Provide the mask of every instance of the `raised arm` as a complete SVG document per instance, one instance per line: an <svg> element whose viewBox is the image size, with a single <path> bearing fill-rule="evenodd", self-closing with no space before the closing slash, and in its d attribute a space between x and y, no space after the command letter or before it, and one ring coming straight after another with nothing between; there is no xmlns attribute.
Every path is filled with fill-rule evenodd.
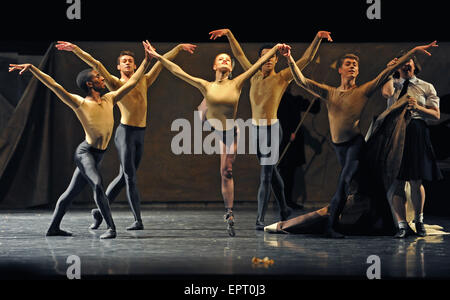
<svg viewBox="0 0 450 300"><path fill-rule="evenodd" d="M375 92L377 88L381 87L389 78L395 71L397 69L409 60L415 52L423 53L431 57L431 53L428 50L434 47L438 47L437 42L435 41L427 45L419 46L414 48L397 60L395 64L389 64L376 78L369 82L365 84L366 91L365 92L368 97L369 97Z"/></svg>
<svg viewBox="0 0 450 300"><path fill-rule="evenodd" d="M247 70L243 73L238 76L234 79L237 84L238 88L242 88L244 82L260 69L263 64L268 61L271 57L275 55L279 48L282 47L282 44L278 44L268 51L256 62Z"/></svg>
<svg viewBox="0 0 450 300"><path fill-rule="evenodd" d="M163 55L166 59L171 61L183 50L192 54L194 53L196 46L197 45L189 44L179 44L171 50ZM153 83L156 79L160 73L163 67L163 65L158 61L145 76L147 84L147 88L148 87L153 84Z"/></svg>
<svg viewBox="0 0 450 300"><path fill-rule="evenodd" d="M115 103L116 103L122 99L128 92L132 90L143 76L150 64L151 57L149 55L147 49L147 47L143 41L143 43L145 51L145 57L138 69L136 71L128 81L116 91L111 92L113 96L114 102Z"/></svg>
<svg viewBox="0 0 450 300"><path fill-rule="evenodd" d="M327 38L328 42L332 42L331 33L327 31L319 31L316 35L313 41L310 45L306 50L303 55L300 59L295 62L301 72L310 62L312 62L318 50L320 45L323 38ZM292 74L289 67L284 69L280 72L281 76L288 82L293 79Z"/></svg>
<svg viewBox="0 0 450 300"><path fill-rule="evenodd" d="M84 51L76 45L69 42L62 41L58 41L55 47L59 50L72 52L92 68L96 70L99 74L105 78L105 82L109 90L112 91L117 90L120 86L119 79L116 77L110 74L101 62L97 60L88 53Z"/></svg>
<svg viewBox="0 0 450 300"><path fill-rule="evenodd" d="M180 68L179 66L157 53L153 47L147 42L146 50L148 50L148 54L152 57L156 58L160 63L174 75L190 84L199 89L201 93L205 96L206 92L206 88L208 83L207 81L190 75Z"/></svg>
<svg viewBox="0 0 450 300"><path fill-rule="evenodd" d="M9 72L16 70L20 70L19 75L22 75L25 71L29 70L34 76L51 90L55 93L60 100L73 109L78 108L84 100L82 97L68 92L59 84L51 77L37 68L31 64L19 64L21 65L14 64L10 64Z"/></svg>
<svg viewBox="0 0 450 300"><path fill-rule="evenodd" d="M285 45L280 48L281 54L288 59L288 65L292 73L293 78L297 85L301 86L303 88L313 95L313 96L321 98L322 100L326 100L329 92L331 88L327 85L318 83L305 77L304 76L292 57L290 51L290 46Z"/></svg>
<svg viewBox="0 0 450 300"><path fill-rule="evenodd" d="M230 46L233 54L236 59L237 59L244 70L245 71L246 71L251 68L252 65L245 55L240 45L232 33L229 29L218 29L220 30L215 30L209 33L211 35L210 39L215 39L224 35L226 35L229 41Z"/></svg>

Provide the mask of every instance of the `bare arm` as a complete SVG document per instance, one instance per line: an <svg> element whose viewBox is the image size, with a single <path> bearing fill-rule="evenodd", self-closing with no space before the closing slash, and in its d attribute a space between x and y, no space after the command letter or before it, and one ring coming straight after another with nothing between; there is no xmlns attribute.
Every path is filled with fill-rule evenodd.
<svg viewBox="0 0 450 300"><path fill-rule="evenodd" d="M148 67L149 67L151 58L148 55L146 50L146 54L144 59L138 69L128 81L116 91L111 92L115 103L119 101L129 92L136 86L139 81L143 76Z"/></svg>
<svg viewBox="0 0 450 300"><path fill-rule="evenodd" d="M419 105L418 104L415 108L415 109L428 117L433 119L438 120L440 119L440 109L436 107L430 106L423 107Z"/></svg>
<svg viewBox="0 0 450 300"><path fill-rule="evenodd" d="M318 83L305 77L302 73L300 69L290 54L290 51L283 49L282 52L283 56L288 57L288 64L292 74L293 78L297 85L298 85L305 89L314 96L325 100L327 99L330 88L328 85Z"/></svg>
<svg viewBox="0 0 450 300"><path fill-rule="evenodd" d="M431 53L427 51L429 49L433 47L438 47L435 41L427 45L422 46L418 46L414 48L397 60L395 64L391 64L386 67L375 79L365 84L366 88L366 94L369 98L373 94L378 87L382 86L395 71L397 69L405 63L411 58L414 53L419 52L424 53L427 55L431 56Z"/></svg>
<svg viewBox="0 0 450 300"><path fill-rule="evenodd" d="M88 53L84 51L76 45L71 43L62 41L58 41L55 47L59 50L68 51L72 52L92 68L99 72L100 75L105 78L105 82L109 90L113 91L120 88L119 79L111 75L100 61L97 60Z"/></svg>
<svg viewBox="0 0 450 300"><path fill-rule="evenodd" d="M333 41L331 37L330 32L324 31L319 31L316 35L313 41L310 45L306 50L303 55L300 59L296 61L296 64L301 71L311 62L312 62L318 50L320 45L323 38L327 38L328 41L331 42ZM281 76L287 81L289 82L293 79L292 74L289 67L280 72Z"/></svg>
<svg viewBox="0 0 450 300"><path fill-rule="evenodd" d="M392 77L389 77L385 84L383 85L382 89L382 93L383 97L387 99L393 96L395 91L394 85L394 81Z"/></svg>
<svg viewBox="0 0 450 300"><path fill-rule="evenodd" d="M82 97L68 92L50 76L45 73L41 71L32 64L24 64L18 65L14 64L10 64L9 72L16 70L20 70L19 75L28 70L40 81L56 94L59 99L67 105L73 109L78 108L84 100Z"/></svg>
<svg viewBox="0 0 450 300"><path fill-rule="evenodd" d="M234 79L236 81L237 85L238 88L242 88L244 82L260 69L263 64L273 56L275 55L277 51L282 45L283 44L278 44L268 51L254 64L247 70L243 73L238 76Z"/></svg>
<svg viewBox="0 0 450 300"><path fill-rule="evenodd" d="M434 87L430 85L429 89L426 89L425 94L426 99L426 103L425 107L418 104L417 100L413 97L408 95L408 109L419 112L419 114L424 116L426 118L430 118L436 120L440 120L439 98Z"/></svg>
<svg viewBox="0 0 450 300"><path fill-rule="evenodd" d="M193 54L196 47L196 45L188 44L179 44L171 50L163 55L165 58L171 61L183 50L192 54ZM146 81L147 83L147 87L151 86L156 79L160 73L163 67L163 65L158 61L145 76Z"/></svg>
<svg viewBox="0 0 450 300"><path fill-rule="evenodd" d="M218 29L220 30L215 30L209 33L211 35L210 39L215 39L224 35L226 35L229 41L230 46L233 54L239 62L243 69L246 71L251 68L252 65L245 55L240 45L232 33L229 29Z"/></svg>
<svg viewBox="0 0 450 300"><path fill-rule="evenodd" d="M174 75L190 84L199 89L201 93L205 96L206 92L206 88L208 83L207 81L190 75L180 68L179 66L157 53L153 47L147 42L149 44L146 48L150 52L148 52L150 56L155 58L167 69Z"/></svg>

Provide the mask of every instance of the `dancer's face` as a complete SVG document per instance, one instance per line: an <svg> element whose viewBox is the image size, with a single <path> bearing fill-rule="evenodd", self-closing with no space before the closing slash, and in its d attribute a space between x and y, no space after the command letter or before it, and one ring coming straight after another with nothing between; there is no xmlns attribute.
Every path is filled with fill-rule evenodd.
<svg viewBox="0 0 450 300"><path fill-rule="evenodd" d="M136 66L135 61L133 57L128 55L124 55L119 58L119 64L117 67L117 69L127 75L133 74L135 72L136 68Z"/></svg>
<svg viewBox="0 0 450 300"><path fill-rule="evenodd" d="M100 75L97 71L93 70L91 73L92 76L90 81L88 82L91 83L93 89L96 91L101 93L101 92L105 91L106 87L105 81L104 77Z"/></svg>
<svg viewBox="0 0 450 300"><path fill-rule="evenodd" d="M359 64L357 60L350 58L345 58L341 66L338 71L344 78L355 78L358 76L359 72Z"/></svg>
<svg viewBox="0 0 450 300"><path fill-rule="evenodd" d="M264 64L263 64L261 68L263 72L270 72L274 69L278 59L276 55L274 55ZM261 51L261 55L260 57L264 56L267 52L271 50L272 49L264 49Z"/></svg>
<svg viewBox="0 0 450 300"><path fill-rule="evenodd" d="M231 72L232 70L232 66L231 57L227 54L223 53L218 55L217 56L214 62L213 69L215 71L220 70L218 71L227 72Z"/></svg>
<svg viewBox="0 0 450 300"><path fill-rule="evenodd" d="M413 77L414 75L415 69L415 65L413 59L411 59L407 62L399 69L400 75L402 78L409 79Z"/></svg>

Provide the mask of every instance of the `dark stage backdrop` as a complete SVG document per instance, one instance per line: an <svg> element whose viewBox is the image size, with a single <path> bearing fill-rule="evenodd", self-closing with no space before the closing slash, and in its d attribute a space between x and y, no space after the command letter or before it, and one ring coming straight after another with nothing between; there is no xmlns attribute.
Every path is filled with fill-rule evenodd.
<svg viewBox="0 0 450 300"><path fill-rule="evenodd" d="M73 111L56 97L41 83L32 78L17 105L5 104L7 118L0 129L0 208L22 208L55 204L59 196L68 185L75 167L73 160L74 150L84 138L84 132ZM138 183L143 203L165 202L169 203L222 202L220 188L219 155L174 155L171 150L171 140L178 132L171 132L171 123L180 117L193 123L195 109L202 100L202 95L198 90L164 70L149 90L148 121L145 143L145 153L138 172ZM323 108L318 115L309 115L304 124L307 133L305 143L306 162L304 166L306 187L308 194L307 205L318 207L328 203L335 190L339 168L338 163L329 140L327 111ZM335 66L338 56L352 51L360 56L360 74L357 82L361 84L374 78L399 51L413 48L418 43L329 43L324 40L314 61L304 71L305 75L318 81L337 86L340 80ZM70 92L83 94L75 83L76 74L87 66L72 53L57 51L52 44L39 65L40 69L49 74ZM212 81L214 77L212 63L215 55L221 52L230 52L228 42L199 43L195 54L180 53L175 60L187 73ZM424 68L420 78L433 83L439 95L443 96L450 93L448 78L450 78L450 43L441 43L440 47L432 50L433 57L418 56ZM255 202L259 178L259 167L255 155L238 155L234 168L236 202L243 201ZM110 72L118 76L116 68L116 58L121 49L129 49L137 53L139 64L143 57L143 49L139 42L78 42L79 46L103 62ZM111 141L101 168L105 186L118 174L119 164L113 140ZM378 91L368 103L361 120L361 128L365 134L372 118L384 110L386 102ZM251 117L248 95L249 85L248 81L242 90L237 117L246 120ZM251 61L255 62L260 43L243 43L242 47ZM91 189L87 187L74 202L79 203L93 203ZM294 59L298 59L307 47L308 43L292 43ZM163 54L173 48L176 44L155 42L154 46ZM312 98L294 84L292 88L292 94ZM8 74L10 82L27 80L15 74ZM284 58L280 58L276 70L287 67ZM126 197L123 191L116 202L126 202ZM234 74L240 74L242 69L237 62ZM121 120L117 107L115 113L116 124ZM442 114L442 121L450 117L446 114ZM12 85L10 92L14 92L16 85ZM317 148L317 143L321 143L321 152ZM313 138L316 146L310 147ZM8 89L2 81L2 89Z"/></svg>

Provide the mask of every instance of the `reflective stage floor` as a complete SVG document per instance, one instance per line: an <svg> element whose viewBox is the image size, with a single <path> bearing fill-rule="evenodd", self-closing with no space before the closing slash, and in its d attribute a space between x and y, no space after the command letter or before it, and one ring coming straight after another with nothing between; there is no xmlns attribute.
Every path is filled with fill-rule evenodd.
<svg viewBox="0 0 450 300"><path fill-rule="evenodd" d="M87 229L92 221L89 208L71 209L64 217L61 228L73 233L73 237L44 237L53 213L48 210L0 211L0 279L65 279L75 265L74 256L79 257L78 268L81 279L114 278L124 279L181 278L214 278L291 279L367 279L369 273L378 274L381 279L450 279L450 236L444 235L421 238L411 237L401 240L386 236L348 236L342 240L330 240L317 235L270 234L254 230L256 209L235 207L236 237L229 237L223 219L223 209L157 209L144 207L142 212L145 230L132 232L124 230L133 222L131 213L126 207L113 207L113 215L117 229L117 239L100 241L99 237L105 230L104 224L96 231ZM442 225L445 231L450 231L450 222L448 218L426 216L426 223ZM276 214L271 208L266 215L266 225L276 221ZM267 257L272 260L273 264L253 263L252 257L262 258ZM367 258L375 254L379 259L378 264Z"/></svg>

